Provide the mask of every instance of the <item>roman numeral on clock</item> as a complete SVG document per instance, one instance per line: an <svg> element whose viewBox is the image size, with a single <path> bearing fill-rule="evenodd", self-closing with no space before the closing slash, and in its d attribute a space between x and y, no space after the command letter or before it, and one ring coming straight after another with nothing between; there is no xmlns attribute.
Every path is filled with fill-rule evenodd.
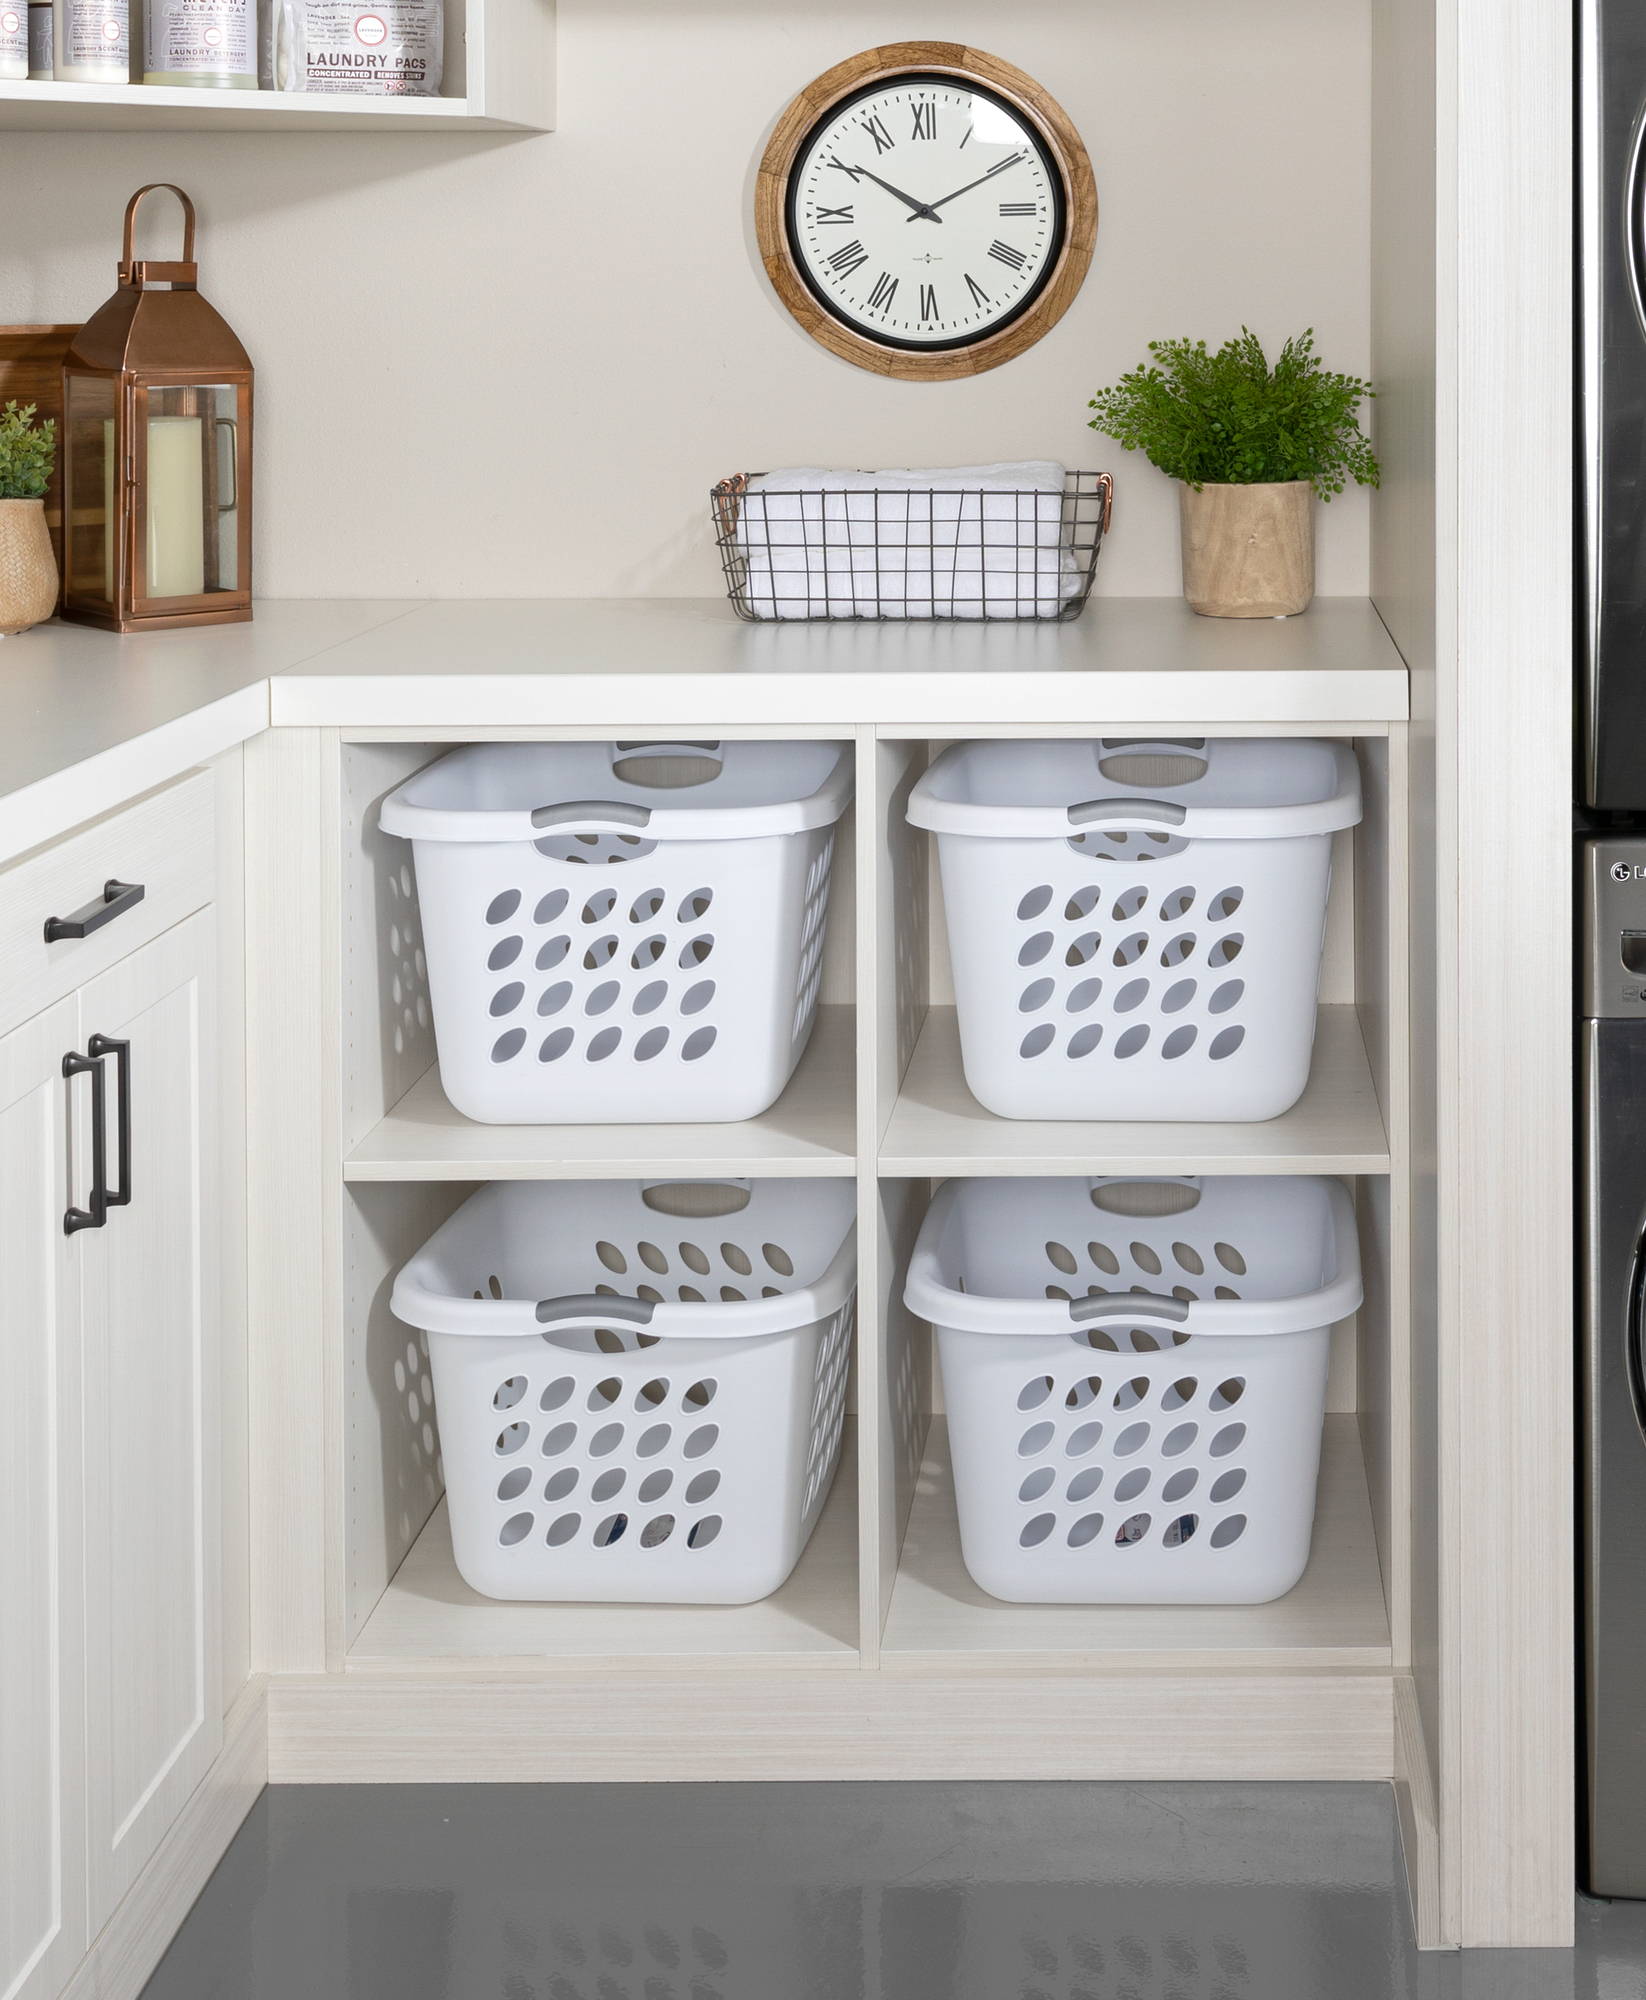
<svg viewBox="0 0 1646 2000"><path fill-rule="evenodd" d="M859 266L868 261L868 254L857 239L850 243L826 259L831 268L842 278L848 276Z"/></svg>
<svg viewBox="0 0 1646 2000"><path fill-rule="evenodd" d="M898 288L899 281L890 277L889 273L883 271L877 280L868 302L869 310L889 310Z"/></svg>
<svg viewBox="0 0 1646 2000"><path fill-rule="evenodd" d="M965 273L965 280L975 306L988 303L990 296L969 273Z"/></svg>
<svg viewBox="0 0 1646 2000"><path fill-rule="evenodd" d="M1037 212L1037 205L1032 202L1003 203L999 205L999 213L1002 218L1015 217L1034 217Z"/></svg>
<svg viewBox="0 0 1646 2000"><path fill-rule="evenodd" d="M1025 254L997 239L991 246L988 255L1016 271L1022 271L1027 261Z"/></svg>
<svg viewBox="0 0 1646 2000"><path fill-rule="evenodd" d="M938 315L935 286L923 283L920 287L920 318L923 322L936 319Z"/></svg>
<svg viewBox="0 0 1646 2000"><path fill-rule="evenodd" d="M913 121L912 140L935 140L937 136L937 106L933 104L916 104L912 107Z"/></svg>
<svg viewBox="0 0 1646 2000"><path fill-rule="evenodd" d="M814 220L819 225L852 225L854 221L854 205L835 208L819 205L816 210Z"/></svg>
<svg viewBox="0 0 1646 2000"><path fill-rule="evenodd" d="M877 157L884 152L893 148L895 143L886 129L878 115L874 115L860 122L874 142Z"/></svg>

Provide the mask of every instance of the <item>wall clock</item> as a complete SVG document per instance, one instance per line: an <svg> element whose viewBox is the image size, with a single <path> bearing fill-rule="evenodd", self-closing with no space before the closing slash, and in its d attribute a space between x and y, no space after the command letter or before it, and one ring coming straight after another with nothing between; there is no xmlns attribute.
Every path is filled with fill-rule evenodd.
<svg viewBox="0 0 1646 2000"><path fill-rule="evenodd" d="M836 66L803 90L780 118L761 165L756 186L756 230L764 265L783 303L805 330L837 355L880 374L938 381L983 372L1026 350L1063 316L1087 274L1097 227L1097 199L1088 156L1076 130L1056 102L1029 77L993 56L960 45L914 41L870 50Z"/></svg>

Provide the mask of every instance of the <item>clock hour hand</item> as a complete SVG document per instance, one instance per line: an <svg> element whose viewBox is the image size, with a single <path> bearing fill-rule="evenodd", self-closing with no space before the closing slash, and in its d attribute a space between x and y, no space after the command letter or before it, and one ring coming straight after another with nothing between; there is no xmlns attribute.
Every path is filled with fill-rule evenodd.
<svg viewBox="0 0 1646 2000"><path fill-rule="evenodd" d="M935 216L935 210L1013 166L1022 162L1028 155L1020 152L1009 157L990 169L988 173L930 204L927 211L937 220L943 219Z"/></svg>
<svg viewBox="0 0 1646 2000"><path fill-rule="evenodd" d="M837 161L832 162L855 180L861 177L866 177L909 206L912 212L906 220L925 219L941 222L942 218L937 216L932 206L918 200L892 185L862 166L852 167Z"/></svg>

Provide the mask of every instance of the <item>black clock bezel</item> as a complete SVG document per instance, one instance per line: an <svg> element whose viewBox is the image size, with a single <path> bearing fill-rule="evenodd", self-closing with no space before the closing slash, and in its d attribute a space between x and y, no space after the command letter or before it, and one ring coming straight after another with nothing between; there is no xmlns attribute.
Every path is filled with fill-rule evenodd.
<svg viewBox="0 0 1646 2000"><path fill-rule="evenodd" d="M1024 106L974 78L953 71L914 71L876 77L829 105L808 130L795 152L784 192L784 225L791 265L809 293L834 323L876 346L908 353L939 355L977 346L1005 331L1030 311L1052 280L1060 264L1066 243L1068 223L1068 195L1058 157L1038 119ZM936 341L912 340L882 332L841 312L837 301L819 285L799 247L796 209L800 183L822 131L866 99L884 96L895 87L925 85L964 90L970 95L990 101L1028 131L1052 187L1054 211L1051 245L1039 275L1024 297L1008 312L972 334Z"/></svg>

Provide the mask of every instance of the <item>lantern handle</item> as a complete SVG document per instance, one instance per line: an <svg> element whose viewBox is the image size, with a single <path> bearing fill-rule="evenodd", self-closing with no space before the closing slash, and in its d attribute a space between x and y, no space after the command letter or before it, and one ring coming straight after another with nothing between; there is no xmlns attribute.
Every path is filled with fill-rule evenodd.
<svg viewBox="0 0 1646 2000"><path fill-rule="evenodd" d="M122 259L118 269L120 285L142 290L147 282L170 282L176 289L197 289L198 268L194 258L195 212L191 199L180 187L169 183L154 183L141 188L130 198L125 215ZM169 263L135 260L133 254L134 224L139 204L147 194L163 190L173 192L181 203L184 213L183 257L181 262Z"/></svg>

